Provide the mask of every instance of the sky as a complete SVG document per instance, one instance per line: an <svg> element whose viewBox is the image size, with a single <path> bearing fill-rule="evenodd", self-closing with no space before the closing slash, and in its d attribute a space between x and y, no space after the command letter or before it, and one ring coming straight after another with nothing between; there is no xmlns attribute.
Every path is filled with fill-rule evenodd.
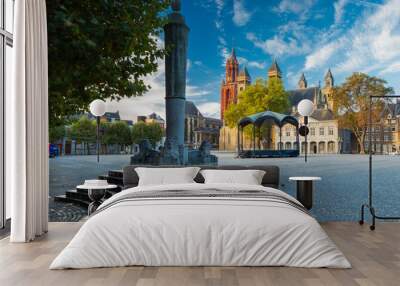
<svg viewBox="0 0 400 286"><path fill-rule="evenodd" d="M241 67L246 66L253 80L266 77L268 68L275 57L281 69L286 90L295 89L300 76L304 72L309 86L315 86L322 82L329 67L335 79L335 85L340 84L354 72L362 72L385 79L396 92L400 94L400 0L182 0L182 12L190 29L189 40L186 98L195 102L203 115L219 118L219 101L221 82L225 75L225 61L234 47ZM159 61L159 68L157 72L145 78L146 83L152 86L151 90L141 97L128 99L117 102L108 102L107 107L108 111L119 111L123 119L136 120L137 115L148 115L153 111L165 117L164 61Z"/></svg>

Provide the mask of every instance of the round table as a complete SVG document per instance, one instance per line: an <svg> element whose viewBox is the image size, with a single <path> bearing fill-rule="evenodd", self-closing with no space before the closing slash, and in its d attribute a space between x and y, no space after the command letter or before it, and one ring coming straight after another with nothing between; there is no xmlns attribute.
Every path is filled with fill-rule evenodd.
<svg viewBox="0 0 400 286"><path fill-rule="evenodd" d="M297 200L303 204L305 208L309 210L312 208L313 204L313 182L316 181L320 181L322 177L309 177L305 176L299 177L301 176L297 177L289 177L290 182L291 181L296 181L297 185Z"/></svg>
<svg viewBox="0 0 400 286"><path fill-rule="evenodd" d="M100 186L92 185L80 185L76 187L82 189L87 189L89 198L93 201L88 205L88 215L90 215L97 210L97 208L101 205L102 201L102 200L105 196L107 190L117 188L117 185L109 184L107 185Z"/></svg>

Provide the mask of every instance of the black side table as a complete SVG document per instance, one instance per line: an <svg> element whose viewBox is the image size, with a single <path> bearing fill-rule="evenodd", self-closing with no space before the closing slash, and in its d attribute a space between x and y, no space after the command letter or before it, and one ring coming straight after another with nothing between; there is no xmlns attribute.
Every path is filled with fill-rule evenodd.
<svg viewBox="0 0 400 286"><path fill-rule="evenodd" d="M90 199L92 202L89 204L88 209L88 213L89 217L93 212L95 212L100 205L101 205L104 198L106 194L107 189L113 189L117 187L116 185L92 186L94 185L81 185L76 187L82 189L87 189L88 191L88 195Z"/></svg>
<svg viewBox="0 0 400 286"><path fill-rule="evenodd" d="M312 208L313 204L313 182L316 181L320 181L322 177L290 177L289 180L292 181L296 181L297 185L297 200L304 205L304 207L308 209L309 210Z"/></svg>

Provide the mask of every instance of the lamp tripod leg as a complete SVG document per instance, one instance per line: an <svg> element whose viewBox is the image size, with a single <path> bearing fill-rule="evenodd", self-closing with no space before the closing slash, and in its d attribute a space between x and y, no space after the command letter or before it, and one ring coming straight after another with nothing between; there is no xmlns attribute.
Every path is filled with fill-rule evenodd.
<svg viewBox="0 0 400 286"><path fill-rule="evenodd" d="M370 207L370 211L372 216L372 224L370 226L370 230L375 230L375 224L376 218L375 211L373 207Z"/></svg>
<svg viewBox="0 0 400 286"><path fill-rule="evenodd" d="M360 217L361 215L361 217L359 221L359 224L362 225L364 224L364 210L365 206L364 203L361 207Z"/></svg>

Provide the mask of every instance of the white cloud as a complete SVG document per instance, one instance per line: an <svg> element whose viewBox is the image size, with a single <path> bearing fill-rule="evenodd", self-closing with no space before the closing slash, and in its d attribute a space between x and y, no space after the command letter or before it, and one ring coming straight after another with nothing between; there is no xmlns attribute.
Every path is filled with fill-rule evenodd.
<svg viewBox="0 0 400 286"><path fill-rule="evenodd" d="M389 0L384 4L374 9L372 13L365 15L350 31L345 37L347 41L344 60L340 62L337 66L338 71L345 72L371 70L371 64L377 69L384 70L387 66L400 59L400 23L398 19L400 18L400 0Z"/></svg>
<svg viewBox="0 0 400 286"><path fill-rule="evenodd" d="M314 5L315 1L316 0L281 0L278 6L274 8L274 11L281 13L289 13L300 14L306 12Z"/></svg>
<svg viewBox="0 0 400 286"><path fill-rule="evenodd" d="M151 86L151 88L147 93L142 96L133 98L125 98L119 101L112 101L108 100L106 106L106 110L112 112L119 111L122 119L132 120L136 121L138 115L148 115L154 112L160 115L165 119L165 68L164 61L158 61L159 67L157 71L151 75L147 76L144 80L146 84ZM186 89L186 97L191 100L200 98L208 95L211 93L208 89L204 89L201 87L187 84Z"/></svg>
<svg viewBox="0 0 400 286"><path fill-rule="evenodd" d="M251 67L259 69L265 69L267 63L265 61L261 62L255 61L250 61L247 59L243 57L237 57L239 64L244 66Z"/></svg>
<svg viewBox="0 0 400 286"><path fill-rule="evenodd" d="M340 34L336 33L337 29L333 26L324 36L320 37L321 44L315 46L314 51L307 55L304 66L304 70L326 69L332 67L334 74L340 78L346 77L353 72L361 72L370 73L373 75L384 75L390 79L395 72L400 72L400 0L388 0L384 4L378 5L366 5L366 1L358 1L354 3L357 5L362 4L365 10L361 10L358 6L359 16L357 21L346 31L340 30ZM397 83L393 81L388 84L396 87ZM336 21L339 21L340 17L337 11ZM342 8L338 7L338 11Z"/></svg>
<svg viewBox="0 0 400 286"><path fill-rule="evenodd" d="M335 24L336 24L340 23L343 17L345 11L345 7L348 2L348 0L339 0L334 3L334 8L335 12L334 16Z"/></svg>
<svg viewBox="0 0 400 286"><path fill-rule="evenodd" d="M203 115L207 117L219 118L220 116L220 103L216 102L204 102L206 103L202 103L198 104L198 108Z"/></svg>
<svg viewBox="0 0 400 286"><path fill-rule="evenodd" d="M122 119L137 121L137 116L144 115L148 115L155 112L165 118L165 63L163 59L158 59L158 68L156 72L147 76L143 79L146 85L152 86L151 88L147 93L142 96L130 98L126 98L116 101L106 100L106 111L113 112L119 111ZM187 81L186 92L186 98L198 98L210 94L209 89L203 89L198 86L190 85ZM162 47L164 43L162 39L157 39L159 47ZM188 58L188 69L191 65L191 62Z"/></svg>
<svg viewBox="0 0 400 286"><path fill-rule="evenodd" d="M381 75L388 74L396 73L400 72L400 61L396 61L398 62L393 63L387 67L383 69L380 73Z"/></svg>
<svg viewBox="0 0 400 286"><path fill-rule="evenodd" d="M106 110L112 112L119 111L122 119L131 120L137 121L137 116L144 115L148 115L155 112L165 118L165 70L164 61L158 61L159 67L157 71L151 75L148 76L144 79L145 83L151 86L151 88L147 93L142 96L133 98L125 98L119 101L107 101Z"/></svg>
<svg viewBox="0 0 400 286"><path fill-rule="evenodd" d="M247 33L246 37L257 47L263 50L267 54L275 56L295 55L299 55L304 54L310 49L307 42L301 42L294 37L290 37L286 40L280 35L276 35L271 38L265 40L261 40L252 33Z"/></svg>
<svg viewBox="0 0 400 286"><path fill-rule="evenodd" d="M248 67L251 67L259 69L265 69L266 67L266 62L249 61L247 64Z"/></svg>
<svg viewBox="0 0 400 286"><path fill-rule="evenodd" d="M202 88L197 86L187 85L186 90L186 97L189 98L201 97L202 96L209 95L211 91L205 90Z"/></svg>
<svg viewBox="0 0 400 286"><path fill-rule="evenodd" d="M222 32L224 30L223 28L222 13L225 5L224 0L215 0L216 11L217 13L215 23L216 29Z"/></svg>
<svg viewBox="0 0 400 286"><path fill-rule="evenodd" d="M337 42L332 42L320 47L313 53L307 56L304 68L305 70L309 70L322 67L328 62L337 50L342 45L341 41L335 41Z"/></svg>
<svg viewBox="0 0 400 286"><path fill-rule="evenodd" d="M234 0L233 3L233 10L234 14L233 19L234 24L238 26L242 26L246 25L249 21L251 17L251 13L244 8L243 0Z"/></svg>

